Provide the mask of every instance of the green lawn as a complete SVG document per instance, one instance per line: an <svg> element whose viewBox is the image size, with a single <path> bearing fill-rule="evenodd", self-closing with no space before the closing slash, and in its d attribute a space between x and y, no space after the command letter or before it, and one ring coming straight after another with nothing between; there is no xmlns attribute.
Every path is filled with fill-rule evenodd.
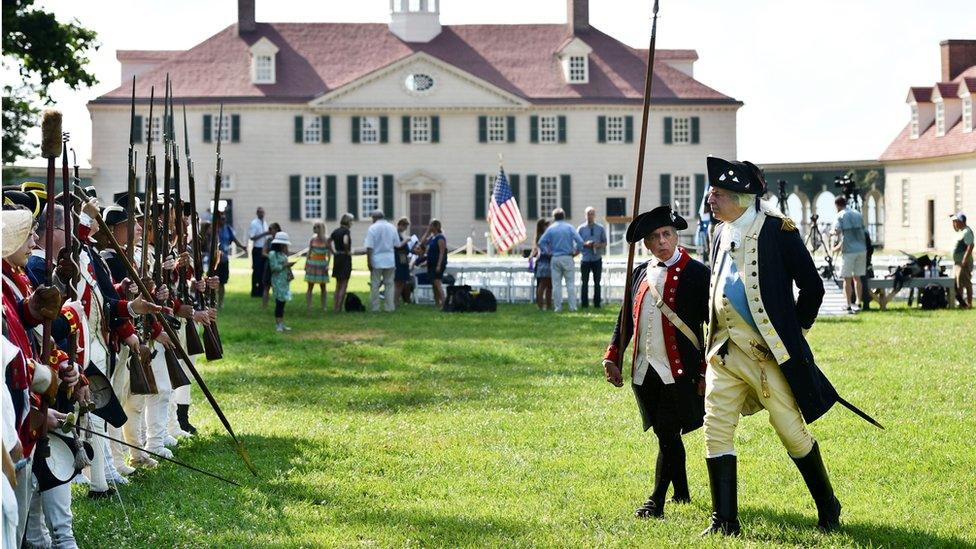
<svg viewBox="0 0 976 549"><path fill-rule="evenodd" d="M976 546L976 457L973 389L976 385L976 313L955 310L931 313L901 309L818 322L810 335L816 357L842 394L887 425L879 431L838 406L813 426L844 508L842 531L827 536L816 532L814 506L798 474L762 413L743 419L738 433L740 516L745 534L740 540L698 539L710 511L701 430L686 436L693 504L667 507L665 520L635 521L631 512L649 494L656 444L652 434L641 432L632 392L605 384L599 362L612 325L613 311L551 315L526 306L504 306L494 315L448 315L415 305L391 315L306 313L301 294L290 303L286 318L295 330L284 336L273 331L272 312L246 296L247 277L236 273L220 323L227 356L217 363L200 362L200 368L261 472L253 479L241 465L217 419L195 388L192 416L202 435L178 448L177 457L238 479L245 487L237 488L167 465L139 477L122 492L129 525L117 501L94 504L79 496L75 503L75 531L83 547L542 546L709 546L727 544L757 546ZM355 278L354 289L363 293L366 281Z"/></svg>

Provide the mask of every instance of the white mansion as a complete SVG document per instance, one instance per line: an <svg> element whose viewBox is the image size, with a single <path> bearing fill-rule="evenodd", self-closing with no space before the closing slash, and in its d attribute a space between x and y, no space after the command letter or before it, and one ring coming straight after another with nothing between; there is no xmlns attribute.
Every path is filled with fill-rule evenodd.
<svg viewBox="0 0 976 549"><path fill-rule="evenodd" d="M390 24L296 23L256 23L253 0L238 0L238 22L186 51L119 51L123 85L89 103L93 126L92 164L97 170L95 183L103 197L125 189L131 77L135 75L141 159L146 138L159 140L161 96L167 74L172 78L177 111L176 132L182 142L181 104L185 104L200 204L207 204L212 193L216 132L222 127L225 186L220 194L230 202L235 228L243 231L257 206L265 207L268 221L279 221L300 246L314 221L325 220L331 230L344 211L355 214L354 243L361 246L370 211L380 207L390 217L409 216L414 232L421 233L432 218L441 219L452 248L471 235L479 249L485 246L487 202L501 156L532 237L535 220L561 205L578 222L586 206L596 206L599 217L611 220L611 238L619 237L631 208L647 51L625 45L589 25L587 0L569 0L567 25L440 25L438 0L391 0ZM655 66L642 209L673 201L693 220L704 188L706 155L736 156L736 113L742 103L693 79L694 50L658 50ZM151 85L157 98L153 119L147 121ZM218 104L225 105L222 125L217 122Z"/></svg>

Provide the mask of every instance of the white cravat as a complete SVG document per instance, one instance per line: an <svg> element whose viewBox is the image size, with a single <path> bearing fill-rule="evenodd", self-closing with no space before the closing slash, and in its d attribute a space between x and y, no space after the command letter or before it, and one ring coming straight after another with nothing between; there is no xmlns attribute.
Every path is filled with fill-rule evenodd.
<svg viewBox="0 0 976 549"><path fill-rule="evenodd" d="M675 381L671 371L663 332L662 315L655 305L652 297L645 296L640 310L637 333L637 355L633 382L637 385L642 385L650 365L665 384L671 384ZM677 247L674 253L665 263L663 267L659 265L660 261L655 258L649 261L645 277L648 284L654 284L659 295L663 295L665 282L668 268L678 262L681 257L681 252ZM647 327L642 332L642 327Z"/></svg>

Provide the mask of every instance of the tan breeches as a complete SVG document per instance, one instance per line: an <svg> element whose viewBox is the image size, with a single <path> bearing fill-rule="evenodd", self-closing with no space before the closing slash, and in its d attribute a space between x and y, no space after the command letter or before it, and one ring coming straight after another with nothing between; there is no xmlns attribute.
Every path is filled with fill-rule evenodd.
<svg viewBox="0 0 976 549"><path fill-rule="evenodd" d="M730 341L728 345L729 352L724 358L716 354L711 360L706 373L706 384L704 434L708 458L734 453L734 435L740 415L748 415L764 407L768 412L770 422L790 455L797 458L805 456L812 448L814 439L807 430L791 389L778 364L773 360L758 360Z"/></svg>

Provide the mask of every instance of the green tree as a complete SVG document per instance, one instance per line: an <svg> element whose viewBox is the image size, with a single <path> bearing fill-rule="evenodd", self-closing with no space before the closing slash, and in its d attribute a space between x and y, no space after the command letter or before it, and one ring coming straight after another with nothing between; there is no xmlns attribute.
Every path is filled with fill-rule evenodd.
<svg viewBox="0 0 976 549"><path fill-rule="evenodd" d="M39 109L34 106L35 97L46 103L52 102L48 89L54 83L63 82L72 89L97 84L97 78L85 68L89 61L88 55L99 48L95 32L84 27L76 20L66 23L59 23L53 14L34 7L34 0L3 0L2 14L3 24L3 57L5 67L15 66L24 82L20 87L5 86L3 101L3 163L12 163L19 157L32 156L37 145L26 141L27 129L37 125Z"/></svg>

